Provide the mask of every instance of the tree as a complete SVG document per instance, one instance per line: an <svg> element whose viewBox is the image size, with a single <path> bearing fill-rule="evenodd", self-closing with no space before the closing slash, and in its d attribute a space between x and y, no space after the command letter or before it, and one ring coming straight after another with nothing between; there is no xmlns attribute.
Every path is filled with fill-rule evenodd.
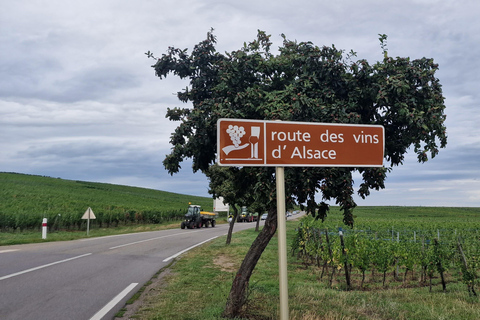
<svg viewBox="0 0 480 320"><path fill-rule="evenodd" d="M252 181L244 178L243 170L236 167L221 167L217 165L212 165L205 173L210 180L209 187L209 191L215 199L220 196L223 197L225 203L228 203L232 208L234 212L233 218L230 223L226 241L226 245L230 244L234 225L238 216L238 210L237 206L241 206L251 201L252 189L251 190Z"/></svg>
<svg viewBox="0 0 480 320"><path fill-rule="evenodd" d="M289 201L305 204L307 212L321 219L326 218L330 206L325 202L333 200L342 208L345 225L353 226L354 188L352 173L357 170L363 176L357 192L363 199L370 194L370 190L383 188L387 174L393 167L403 163L405 154L412 145L420 163L436 156L447 143L443 97L440 82L435 76L438 66L432 59L391 58L388 54L385 35L379 35L384 56L382 61L371 64L364 60L353 61L356 55L352 50L349 54L332 46L319 47L310 42L290 41L282 34L283 42L276 55L271 52L270 36L260 30L256 39L235 51L222 54L215 50L216 39L211 29L206 39L195 46L191 53L172 47L158 59L148 52L148 56L156 59L154 67L157 76L162 79L170 73L189 80L191 85L176 95L181 101L193 103L187 107L168 109L166 117L180 123L171 137L172 150L163 163L170 174L177 173L184 158L192 158L194 171L208 172L210 166L216 161L216 123L219 118L229 118L383 125L385 129L385 159L390 165L386 168L286 168L285 173L285 193ZM244 179L250 178L255 192L260 192L263 204L269 213L265 225L247 254L234 280L224 315L233 318L241 313L250 276L260 256L276 230L276 220L274 170L270 168L242 168ZM315 198L319 192L322 200L319 204Z"/></svg>

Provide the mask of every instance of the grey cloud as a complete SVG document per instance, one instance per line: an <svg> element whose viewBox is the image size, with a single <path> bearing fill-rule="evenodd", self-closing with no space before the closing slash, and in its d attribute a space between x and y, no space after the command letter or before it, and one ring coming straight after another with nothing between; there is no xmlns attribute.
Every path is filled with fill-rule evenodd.
<svg viewBox="0 0 480 320"><path fill-rule="evenodd" d="M53 85L56 91L46 95L50 96L50 100L66 102L72 102L88 100L105 99L117 91L127 88L134 88L139 86L140 82L134 75L125 70L119 70L115 68L104 68L101 67L90 70L84 71L70 79L56 81Z"/></svg>
<svg viewBox="0 0 480 320"><path fill-rule="evenodd" d="M59 63L53 59L46 57L26 57L22 60L6 61L0 62L0 96L11 98L33 98L43 95L42 88L42 82L45 78L45 71L47 70L59 72L60 68Z"/></svg>
<svg viewBox="0 0 480 320"><path fill-rule="evenodd" d="M160 56L170 46L192 49L195 44L204 39L207 31L213 26L218 42L217 48L220 52L235 50L255 38L258 28L272 34L273 50L281 43L280 33L299 41L311 41L318 46L335 44L336 48L357 51L359 57L374 62L383 58L378 39L378 33L388 34L388 50L392 56L431 57L441 66L438 74L446 97L449 144L436 158L424 164L417 163L414 155L409 154L404 165L396 168L388 177L385 190L377 192L357 204L417 205L480 204L479 186L475 182L479 175L478 162L480 140L478 107L480 78L479 68L475 63L480 47L477 16L480 3L470 1L408 0L393 4L377 0L332 2L328 3L302 0L294 3L278 1L204 1L184 0L171 4L165 1L86 1L71 3L60 1L45 2L20 0L3 3L0 15L0 121L0 171L12 171L81 180L127 184L207 196L208 183L204 175L191 173L191 161L184 162L180 173L170 177L163 168L162 161L170 146L167 141L176 124L164 118L166 107L188 107L176 99L175 94L187 85L172 76L161 81L155 76L150 61L143 53L149 50Z"/></svg>

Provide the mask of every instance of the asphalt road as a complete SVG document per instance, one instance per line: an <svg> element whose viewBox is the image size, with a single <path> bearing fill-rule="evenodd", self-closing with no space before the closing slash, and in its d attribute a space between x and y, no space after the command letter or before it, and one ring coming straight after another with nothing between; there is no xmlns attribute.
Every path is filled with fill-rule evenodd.
<svg viewBox="0 0 480 320"><path fill-rule="evenodd" d="M64 320L111 319L124 306L126 301L156 273L178 255L214 238L225 235L228 231L228 225L222 224L213 228L191 229L178 229L85 239L80 240L11 246L0 246L0 319ZM255 223L236 223L234 231L255 227Z"/></svg>

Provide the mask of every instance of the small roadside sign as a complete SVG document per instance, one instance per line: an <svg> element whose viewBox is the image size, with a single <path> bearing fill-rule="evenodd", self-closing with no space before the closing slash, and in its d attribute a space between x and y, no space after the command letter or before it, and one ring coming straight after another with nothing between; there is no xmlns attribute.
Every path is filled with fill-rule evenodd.
<svg viewBox="0 0 480 320"><path fill-rule="evenodd" d="M96 218L91 208L89 206L88 208L85 212L81 219L86 219L87 221L87 237L89 234L90 219L96 219Z"/></svg>
<svg viewBox="0 0 480 320"><path fill-rule="evenodd" d="M91 208L89 206L88 208L85 212L81 219L96 219L96 218Z"/></svg>
<svg viewBox="0 0 480 320"><path fill-rule="evenodd" d="M383 167L384 147L384 127L377 125L343 124L256 120L234 119L219 119L217 123L217 150L218 164L224 166L312 166L335 167Z"/></svg>

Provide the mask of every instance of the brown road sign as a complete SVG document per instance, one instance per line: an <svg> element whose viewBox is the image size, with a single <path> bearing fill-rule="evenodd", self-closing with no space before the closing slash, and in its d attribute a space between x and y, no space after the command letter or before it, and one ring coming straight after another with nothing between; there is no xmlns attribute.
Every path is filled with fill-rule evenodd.
<svg viewBox="0 0 480 320"><path fill-rule="evenodd" d="M301 122L271 121L236 119L219 119L217 123L217 157L219 165L228 166L317 166L340 167L383 167L384 147L384 126L372 125L360 125Z"/></svg>

